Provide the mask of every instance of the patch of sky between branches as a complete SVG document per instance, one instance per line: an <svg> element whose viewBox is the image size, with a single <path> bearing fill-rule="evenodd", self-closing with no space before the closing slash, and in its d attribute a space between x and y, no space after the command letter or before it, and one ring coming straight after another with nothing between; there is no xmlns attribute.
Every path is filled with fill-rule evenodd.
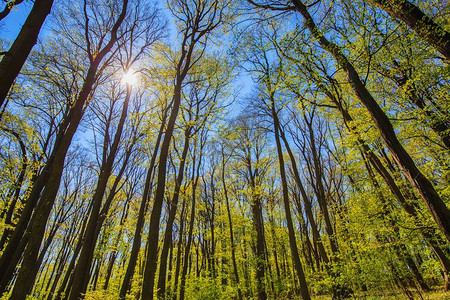
<svg viewBox="0 0 450 300"><path fill-rule="evenodd" d="M26 1L12 8L10 12L4 19L0 21L0 38L10 42L14 41L21 29L32 7L32 3Z"/></svg>

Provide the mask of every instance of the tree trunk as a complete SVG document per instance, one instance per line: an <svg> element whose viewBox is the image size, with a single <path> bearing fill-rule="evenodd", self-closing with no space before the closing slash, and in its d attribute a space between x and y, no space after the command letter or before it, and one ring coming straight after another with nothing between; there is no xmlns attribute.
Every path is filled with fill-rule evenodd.
<svg viewBox="0 0 450 300"><path fill-rule="evenodd" d="M136 225L133 240L130 256L124 277L122 283L119 294L119 299L123 300L130 288L131 282L136 266L141 244L141 235L142 229L144 225L145 219L145 215L150 196L150 189L157 155L160 143L163 133L165 125L167 114L167 109L164 109L162 121L155 144L153 152L147 172L145 182L144 189L141 201Z"/></svg>
<svg viewBox="0 0 450 300"><path fill-rule="evenodd" d="M172 291L172 299L175 300L177 299L178 283L181 265L182 257L182 251L183 239L185 223L185 217L186 197L183 198L181 213L180 214L180 226L177 249L176 266L175 268L174 283Z"/></svg>
<svg viewBox="0 0 450 300"><path fill-rule="evenodd" d="M185 136L184 145L180 162L177 179L174 192L170 206L168 221L167 220L166 228L163 245L160 258L160 263L158 285L157 284L158 290L157 294L159 299L164 299L166 290L166 281L167 259L170 247L172 240L173 224L175 219L181 186L183 179L185 168L186 158L188 153L189 147L190 132L191 130L189 126L185 131Z"/></svg>
<svg viewBox="0 0 450 300"><path fill-rule="evenodd" d="M82 241L83 245L74 273L74 284L71 289L69 297L70 300L74 300L79 299L81 295L85 293L89 282L89 270L91 266L93 258L94 250L98 238L97 227L99 220L99 214L109 178L110 178L118 149L124 125L127 115L129 102L131 95L131 87L128 83L125 99L124 101L120 118L114 138L113 142L109 150L109 154L102 163L99 176L94 194L92 198L92 208L87 226L85 230L84 236ZM106 155L107 149L104 147L104 156ZM106 141L108 133L106 131L105 139Z"/></svg>
<svg viewBox="0 0 450 300"><path fill-rule="evenodd" d="M188 269L188 262L190 255L190 249L192 241L194 225L195 218L196 200L196 190L198 182L199 176L200 167L202 162L202 150L201 148L198 160L198 164L196 167L196 157L195 153L196 149L194 149L194 155L192 163L193 168L191 181L192 181L191 206L189 225L189 228L187 237L187 241L184 254L184 261L182 270L181 274L180 285L180 291L179 300L184 300L185 295L185 291L186 277Z"/></svg>
<svg viewBox="0 0 450 300"><path fill-rule="evenodd" d="M120 241L122 237L123 229L124 224L127 219L128 215L129 207L129 202L127 202L131 200L131 197L129 197L123 209L119 225L119 232L117 233L117 237L115 241L113 246L113 250L110 255L107 268L105 282L104 280L103 289L107 290L112 273L113 267L117 257L117 249Z"/></svg>
<svg viewBox="0 0 450 300"><path fill-rule="evenodd" d="M189 29L185 34L183 42L183 48L182 55L179 60L177 65L172 108L160 152L158 170L157 182L154 201L150 219L150 228L148 236L148 248L146 254L146 261L144 273L142 295L142 300L149 300L153 299L153 290L156 270L157 266L158 250L160 219L165 192L166 168L170 145L181 101L181 92L183 82L191 66L191 59L195 45L194 41L185 49L187 38L188 40ZM192 31L190 39L195 35Z"/></svg>
<svg viewBox="0 0 450 300"><path fill-rule="evenodd" d="M265 286L265 262L266 260L264 242L265 239L264 234L264 227L261 201L258 195L256 195L256 187L251 166L248 166L250 175L252 193L251 200L251 208L253 221L253 225L256 235L256 268L257 294L258 300L266 300L267 296Z"/></svg>
<svg viewBox="0 0 450 300"><path fill-rule="evenodd" d="M416 32L417 35L431 45L438 51L450 62L450 33L444 30L443 28L427 15L420 10L417 6L407 0L370 0L376 5L388 13L390 16L403 22L409 27Z"/></svg>
<svg viewBox="0 0 450 300"><path fill-rule="evenodd" d="M23 66L27 58L33 47L37 42L38 36L42 26L46 18L50 13L53 4L53 0L36 0L22 28L11 47L6 53L0 62L0 107L2 107L10 89Z"/></svg>
<svg viewBox="0 0 450 300"><path fill-rule="evenodd" d="M78 256L82 246L82 239L84 234L84 230L86 226L88 219L89 212L92 207L92 203L91 203L83 219L82 225L80 226L79 233L79 237L74 250L73 249L73 254L63 279L55 297L56 300L60 300L65 291L65 295L64 299L67 299L70 289L72 281L73 275L73 270L75 266Z"/></svg>
<svg viewBox="0 0 450 300"><path fill-rule="evenodd" d="M157 183L153 207L150 218L150 228L148 238L148 247L146 253L146 261L144 275L142 294L142 300L148 300L153 299L153 291L155 275L157 266L158 250L160 219L164 197L165 190L166 168L170 144L181 100L181 90L182 78L177 78L177 82L175 86L172 109L167 126L160 152L158 170Z"/></svg>
<svg viewBox="0 0 450 300"><path fill-rule="evenodd" d="M283 201L286 219L286 223L288 228L289 240L290 247L294 266L296 270L298 278L300 282L300 291L302 299L306 300L311 299L308 288L302 264L300 258L296 241L295 232L291 215L287 182L284 162L278 127L280 126L277 114L275 109L275 105L273 97L273 94L271 94L271 112L274 126L275 138L277 149L278 158L281 181L282 183Z"/></svg>
<svg viewBox="0 0 450 300"><path fill-rule="evenodd" d="M317 225L314 219L311 202L310 202L300 178L300 174L299 174L296 161L287 139L284 132L280 125L279 129L279 133L284 143L286 149L290 158L291 163L295 181L300 190L301 195L304 203L305 213L310 223L312 234L314 244L317 245L321 259L323 260L325 264L329 264L329 259L322 242Z"/></svg>
<svg viewBox="0 0 450 300"><path fill-rule="evenodd" d="M337 45L328 41L315 24L305 5L299 0L292 0L297 10L303 16L306 25L309 29L314 37L319 43L323 49L332 54L339 65L346 72L349 81L358 98L367 109L380 132L382 138L396 161L402 169L405 175L421 197L429 209L436 223L450 241L450 211L438 194L431 183L419 170L410 156L397 138L395 131L387 116L367 89L353 66Z"/></svg>
<svg viewBox="0 0 450 300"><path fill-rule="evenodd" d="M438 258L441 264L443 270L446 290L448 289L450 284L448 279L450 272L450 260L442 249L437 236L436 236L426 228L423 228L419 219L420 214L419 212L420 208L412 201L408 201L400 190L392 176L379 159L362 138L355 127L349 127L353 120L349 113L342 105L337 98L322 86L320 87L327 95L332 102L336 105L338 110L341 112L345 125L349 131L357 135L357 141L366 157L377 172L381 176L392 193L406 213L411 216L414 222L420 230L422 236Z"/></svg>
<svg viewBox="0 0 450 300"><path fill-rule="evenodd" d="M228 193L228 189L225 180L225 159L223 149L222 150L222 166L221 177L226 204L228 224L230 233L231 253L233 267L233 271L238 292L238 294L239 300L242 300L242 294L241 290L239 286L239 277L237 265L236 260L236 246L234 240L233 226L229 201Z"/></svg>

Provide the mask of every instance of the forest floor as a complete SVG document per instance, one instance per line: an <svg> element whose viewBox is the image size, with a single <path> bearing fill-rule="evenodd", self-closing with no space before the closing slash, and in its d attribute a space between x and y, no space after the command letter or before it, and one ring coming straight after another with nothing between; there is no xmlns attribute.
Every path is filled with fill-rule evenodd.
<svg viewBox="0 0 450 300"><path fill-rule="evenodd" d="M357 293L350 299L373 300L377 299L390 300L405 300L409 298L401 291L396 292L392 291L385 293L381 292L375 294L374 292L368 293ZM413 293L414 299L427 300L450 300L450 292L445 292L441 289L436 289L429 292L421 292L420 294L415 291L410 291ZM321 296L314 296L313 299L316 300L328 300L332 297L323 295Z"/></svg>

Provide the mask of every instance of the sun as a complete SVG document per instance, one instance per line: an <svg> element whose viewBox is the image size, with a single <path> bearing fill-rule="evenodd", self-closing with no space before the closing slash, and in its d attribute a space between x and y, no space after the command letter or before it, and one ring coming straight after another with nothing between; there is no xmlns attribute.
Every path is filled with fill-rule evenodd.
<svg viewBox="0 0 450 300"><path fill-rule="evenodd" d="M136 72L132 69L129 69L127 72L122 75L122 79L121 80L122 84L131 85L133 86L136 85L137 81L137 76Z"/></svg>

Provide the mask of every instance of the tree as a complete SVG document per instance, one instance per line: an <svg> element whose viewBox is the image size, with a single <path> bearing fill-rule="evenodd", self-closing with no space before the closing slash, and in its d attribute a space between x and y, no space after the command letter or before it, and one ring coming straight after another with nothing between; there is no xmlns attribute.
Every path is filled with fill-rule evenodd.
<svg viewBox="0 0 450 300"><path fill-rule="evenodd" d="M417 191L431 212L435 221L450 241L450 225L447 220L450 220L450 211L436 191L432 184L417 167L415 163L400 142L389 119L364 84L355 68L342 51L338 45L328 40L316 25L305 4L297 0L292 1L294 6L282 8L256 4L259 7L271 9L294 10L300 13L305 21L305 25L323 49L333 56L337 63L345 72L353 90L358 98L369 112L381 135L384 142L394 157L396 162L400 165L405 175Z"/></svg>
<svg viewBox="0 0 450 300"><path fill-rule="evenodd" d="M449 92L448 66L445 55L437 50L446 44L443 38L433 45L426 33L445 36L447 4L434 1L415 3L400 0L302 1L275 2L263 0L234 3L227 1L170 0L165 10L150 1L78 1L54 3L54 14L37 46L30 52L0 110L0 290L3 298L68 299L150 298L169 299L266 299L371 297L389 295L409 298L438 296L438 288L449 289L450 251L445 225L450 193L448 164ZM417 29L407 24L415 15L424 17ZM12 5L27 5L20 0L8 2ZM164 39L172 27L176 29L169 39Z"/></svg>
<svg viewBox="0 0 450 300"><path fill-rule="evenodd" d="M238 171L245 181L248 189L246 192L245 197L250 203L253 228L254 232L252 237L256 245L254 249L255 254L256 286L258 299L267 299L267 294L265 284L266 261L265 238L261 186L269 164L270 162L267 157L263 157L263 149L266 145L266 136L258 125L256 117L249 115L241 115L235 121L232 128L236 132L236 136L230 136L231 146L234 150L234 156L244 168Z"/></svg>
<svg viewBox="0 0 450 300"><path fill-rule="evenodd" d="M111 175L126 119L132 91L132 83L126 81L126 92L115 134L110 145L110 137L113 108L118 97L113 94L112 105L106 123L103 141L102 158L98 181L92 200L92 208L89 220L86 227L83 239L83 244L77 264L74 271L74 284L71 289L69 299L77 299L86 292L89 276L89 271L93 257L94 248L97 240L98 228L101 228L100 211L103 199L109 178ZM159 39L163 28L159 22L157 13L144 6L140 6L138 2L134 9L134 14L124 29L123 39L123 43L130 43L119 50L124 52L125 59L122 63L125 67L125 72L132 72L133 64L148 51L148 48ZM106 203L102 212L104 216L109 212ZM136 47L139 51L133 51ZM114 85L112 89L118 89ZM132 56L133 52L137 53Z"/></svg>
<svg viewBox="0 0 450 300"><path fill-rule="evenodd" d="M189 77L190 84L187 84L184 88L184 97L188 106L182 112L184 127L184 144L180 160L179 168L172 199L169 205L169 217L166 226L166 231L164 237L164 242L161 254L158 284L158 296L164 299L166 278L167 258L169 249L172 239L172 234L173 224L177 209L179 195L183 180L185 170L186 160L188 153L190 140L209 123L220 110L220 107L217 102L221 94L221 91L228 82L228 78L229 74L227 69L222 70L222 66L220 61L211 61L207 58L199 61L206 65L207 69L203 71L201 67L193 68L198 74Z"/></svg>
<svg viewBox="0 0 450 300"><path fill-rule="evenodd" d="M414 31L423 39L434 47L444 56L447 61L450 61L450 33L445 30L438 24L415 5L409 1L389 0L373 0L372 2L379 7L387 12L390 16L403 22Z"/></svg>
<svg viewBox="0 0 450 300"><path fill-rule="evenodd" d="M204 2L193 2L193 3L181 1L172 3L170 7L171 11L175 14L181 26L181 31L183 35L180 56L176 64L173 95L173 102L166 129L160 150L156 190L150 220L150 229L148 239L147 257L144 275L142 299L153 299L153 291L154 281L157 265L157 248L159 236L159 231L160 219L166 183L166 167L170 144L181 101L182 85L188 73L203 54L209 34L220 24L223 16L225 7L221 3L215 2L210 3ZM180 11L184 12L184 15L179 15L175 13ZM196 50L199 45L201 48Z"/></svg>
<svg viewBox="0 0 450 300"><path fill-rule="evenodd" d="M273 130L275 137L278 160L278 164L280 173L282 189L282 195L285 214L289 237L289 243L294 266L296 270L300 283L300 291L303 299L310 299L310 296L303 267L300 259L291 212L286 172L279 130L281 125L277 114L280 110L276 105L276 96L283 77L282 72L282 65L276 65L270 61L270 50L266 48L263 41L259 40L253 44L254 49L252 55L248 60L252 62L251 67L260 86L261 91L259 97L263 103L263 110L271 117L271 121L273 125Z"/></svg>
<svg viewBox="0 0 450 300"><path fill-rule="evenodd" d="M3 57L0 63L0 108L4 105L8 93L14 81L18 75L34 45L37 43L37 39L42 26L46 18L50 13L53 4L53 0L39 0L34 2L33 7L28 16L22 28L14 42L11 46L9 50L3 53ZM8 8L12 7L9 2L3 12L9 12Z"/></svg>
<svg viewBox="0 0 450 300"><path fill-rule="evenodd" d="M13 1L10 1L6 3L4 8L3 11L0 12L0 21L6 17L14 7L18 5L24 1L22 0L17 0Z"/></svg>
<svg viewBox="0 0 450 300"><path fill-rule="evenodd" d="M90 96L96 79L100 64L105 57L112 49L117 40L117 32L125 17L128 2L125 0L121 11L113 25L109 41L103 46L101 41L97 46L95 58L91 43L87 35L87 52L90 62L90 66L87 72L83 87L78 95L76 100L67 117L60 125L59 131L55 141L55 145L45 167L37 179L31 191L27 201L28 207L24 209L24 212L21 217L23 221L19 220L23 225L17 227L7 247L3 253L0 262L7 263L10 259L9 257L22 239L27 246L24 251L26 254L23 259L23 263L13 290L12 296L18 299L24 298L28 294L33 283L37 268L36 261L44 232L46 223L57 193L65 158L69 147L83 114L83 109L87 100ZM37 204L38 204L33 214L33 219L29 222L27 232L23 235L33 208ZM85 13L85 18L89 21L89 16ZM17 259L9 263L17 263ZM85 28L88 34L90 28ZM87 4L85 1L85 9L87 9Z"/></svg>

